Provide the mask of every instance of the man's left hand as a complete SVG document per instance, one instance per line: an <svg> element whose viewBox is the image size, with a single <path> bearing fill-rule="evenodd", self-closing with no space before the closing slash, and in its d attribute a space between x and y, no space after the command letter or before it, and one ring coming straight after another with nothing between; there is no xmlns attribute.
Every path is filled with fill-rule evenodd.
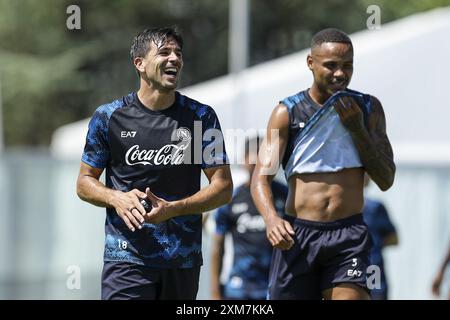
<svg viewBox="0 0 450 320"><path fill-rule="evenodd" d="M153 208L145 214L144 218L146 222L154 224L160 223L169 219L175 216L175 212L173 208L171 208L171 203L163 199L158 197L151 192L150 188L146 188L147 198Z"/></svg>
<svg viewBox="0 0 450 320"><path fill-rule="evenodd" d="M343 125L352 133L358 133L364 130L363 113L361 109L352 97L341 97L335 102L334 107L340 118Z"/></svg>

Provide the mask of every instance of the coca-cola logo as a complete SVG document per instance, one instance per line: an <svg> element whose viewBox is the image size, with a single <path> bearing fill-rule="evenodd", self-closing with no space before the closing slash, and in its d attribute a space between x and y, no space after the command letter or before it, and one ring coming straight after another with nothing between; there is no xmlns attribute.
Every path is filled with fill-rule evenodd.
<svg viewBox="0 0 450 320"><path fill-rule="evenodd" d="M126 164L132 166L140 164L143 165L179 165L183 163L184 157L184 151L190 144L169 144L164 146L159 149L152 149L148 150L144 149L140 149L140 145L135 145L129 148L125 155L125 160Z"/></svg>

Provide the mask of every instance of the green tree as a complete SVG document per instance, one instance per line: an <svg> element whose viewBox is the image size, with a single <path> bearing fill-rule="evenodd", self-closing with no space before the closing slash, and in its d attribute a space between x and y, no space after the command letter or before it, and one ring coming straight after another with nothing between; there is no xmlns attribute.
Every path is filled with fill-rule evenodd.
<svg viewBox="0 0 450 320"><path fill-rule="evenodd" d="M228 1L208 0L0 0L0 79L2 88L4 132L7 146L49 146L52 132L61 125L89 117L98 105L119 97L138 87L138 80L129 58L129 50L133 37L145 28L151 26L177 25L185 38L184 54L185 64L181 86L186 86L213 78L227 73L228 49ZM301 0L251 0L250 54L249 63L253 65L307 48L312 34L325 27L333 26L350 33L366 28L367 6L374 4L381 7L381 22L385 23L413 13L437 7L450 5L450 0L333 0L323 1ZM73 3L81 8L81 30L68 30L66 26L66 8Z"/></svg>

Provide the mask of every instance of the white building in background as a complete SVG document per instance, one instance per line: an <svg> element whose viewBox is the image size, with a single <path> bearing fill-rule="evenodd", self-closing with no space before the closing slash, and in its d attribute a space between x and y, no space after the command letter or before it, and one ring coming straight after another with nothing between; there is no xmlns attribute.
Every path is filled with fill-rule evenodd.
<svg viewBox="0 0 450 320"><path fill-rule="evenodd" d="M447 96L450 68L448 61L450 54L450 7L415 15L381 26L380 30L362 31L351 35L355 49L354 74L350 88L374 95L382 102L386 114L388 135L393 145L398 171L394 187L384 194L372 187L370 194L384 201L399 232L400 246L385 251L386 264L391 290L391 297L395 299L432 299L430 291L432 278L442 260L450 239L450 101ZM264 130L271 112L279 100L311 86L312 76L306 66L307 49L294 54L249 68L238 75L222 77L179 90L185 94L214 107L221 121L222 129L226 132L230 129L245 129ZM80 159L89 119L60 127L54 134L51 147L52 153L58 159ZM61 251L55 255L55 265L64 263L73 256L64 251L67 245L61 245ZM76 236L79 219L70 221L65 217L59 221L60 226L71 226L72 238ZM89 215L89 210L102 210L73 202L79 200L66 198L66 202L84 209L82 215ZM85 225L89 234L103 236L101 230ZM227 147L230 157L234 157L237 151L230 142ZM58 237L63 243L67 233L61 232ZM67 179L61 171L60 184ZM243 178L234 170L238 181ZM98 222L95 227L102 228L102 223ZM101 237L96 244L101 247ZM84 262L88 259L79 256Z"/></svg>

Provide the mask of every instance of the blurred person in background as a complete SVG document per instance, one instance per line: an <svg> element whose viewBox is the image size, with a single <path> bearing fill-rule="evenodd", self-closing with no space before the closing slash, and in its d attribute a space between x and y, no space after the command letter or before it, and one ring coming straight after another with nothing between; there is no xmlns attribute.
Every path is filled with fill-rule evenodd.
<svg viewBox="0 0 450 320"><path fill-rule="evenodd" d="M213 109L176 91L183 64L182 48L183 42L181 35L174 28L154 28L145 30L135 37L131 47L131 58L140 80L139 90L98 108L95 112L90 122L77 183L77 194L81 199L97 206L106 207L104 263L102 277L101 299L195 299L198 291L200 267L203 263L201 249L202 227L202 212L214 209L228 202L232 194L232 181L219 121ZM202 170L210 184L200 190L200 178ZM194 137L194 124L200 125L202 137ZM212 132L215 139L203 142L204 132ZM106 184L99 181L100 176L106 168ZM201 152L200 157L195 158L196 152Z"/></svg>
<svg viewBox="0 0 450 320"><path fill-rule="evenodd" d="M382 253L382 249L387 246L393 246L398 245L398 237L396 229L390 219L388 212L383 204L378 201L365 196L364 199L363 218L367 225L372 239L372 247L370 251L370 265L376 265L380 268L381 278L380 288L371 289L371 298L374 300L388 300L388 287L384 265L384 261ZM370 182L370 177L365 173L364 184L366 189Z"/></svg>
<svg viewBox="0 0 450 320"><path fill-rule="evenodd" d="M445 258L438 272L433 280L432 286L432 290L433 294L437 297L439 297L441 293L441 288L444 281L446 275L449 276L450 274L450 244ZM450 300L450 282L447 278L446 284L445 282L447 293L447 299Z"/></svg>
<svg viewBox="0 0 450 320"><path fill-rule="evenodd" d="M392 186L395 174L392 148L386 133L386 122L382 106L377 98L348 89L353 72L353 45L348 35L338 29L327 28L314 35L311 42L311 52L307 57L307 65L313 75L313 83L311 87L281 101L272 112L253 176L251 189L254 201L266 224L268 239L274 247L271 264L268 295L268 299L370 299L367 283L367 271L371 242L367 226L362 217L364 180L364 173L368 172L380 189L384 191ZM289 189L285 216L281 219L275 210L270 184L281 161L284 169Z"/></svg>
<svg viewBox="0 0 450 320"><path fill-rule="evenodd" d="M217 210L214 214L216 229L213 239L211 261L211 299L230 299L261 300L266 299L267 293L270 262L273 249L266 237L266 228L262 216L258 213L250 193L250 181L255 165L261 138L256 137L251 139L247 139L245 143L245 160L244 167L248 174L247 181L235 189L231 202ZM233 258L231 270L227 281L223 286L220 282L220 277L224 260L224 248L225 238L227 234L231 234L233 245ZM287 187L273 180L271 187L276 209L279 215L283 215L287 194Z"/></svg>

